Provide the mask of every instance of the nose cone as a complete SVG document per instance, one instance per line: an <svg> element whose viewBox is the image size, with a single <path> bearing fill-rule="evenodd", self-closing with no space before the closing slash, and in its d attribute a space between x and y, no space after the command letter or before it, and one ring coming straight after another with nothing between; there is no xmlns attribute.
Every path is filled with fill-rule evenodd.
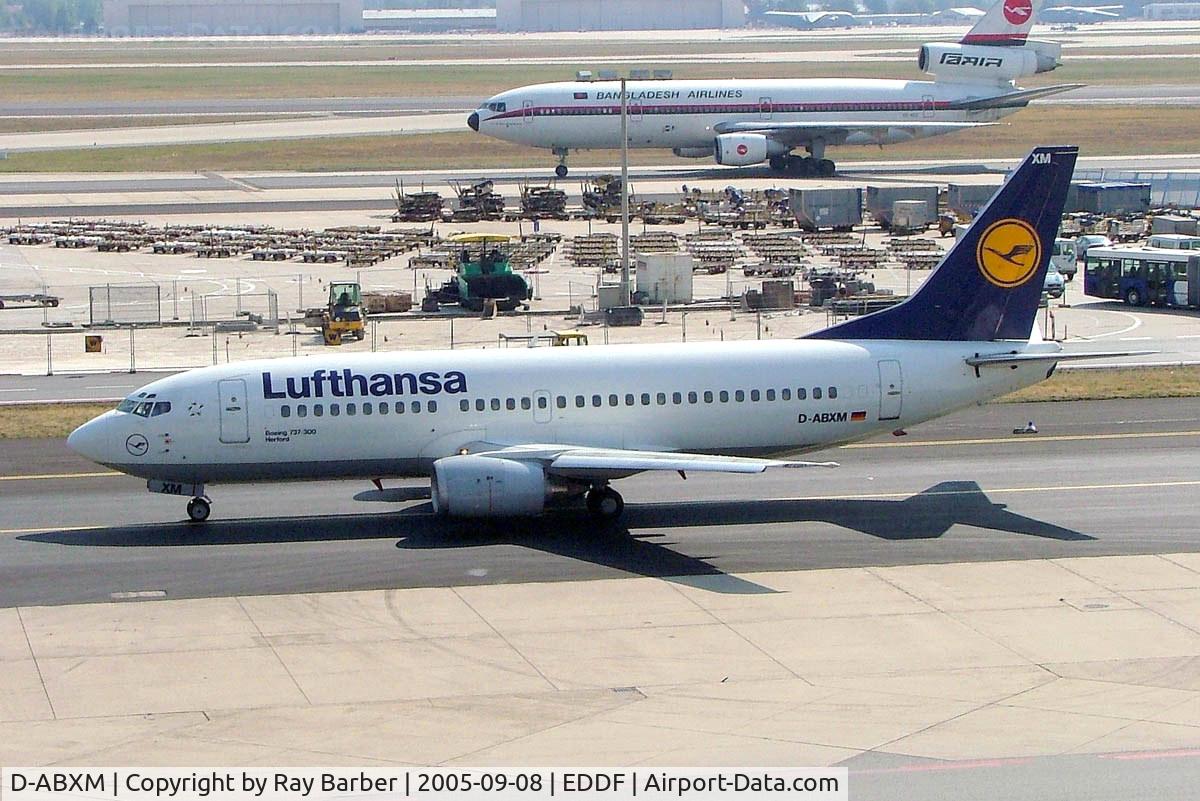
<svg viewBox="0 0 1200 801"><path fill-rule="evenodd" d="M473 112L469 117L467 123L472 130L478 132L480 120L478 112Z"/></svg>
<svg viewBox="0 0 1200 801"><path fill-rule="evenodd" d="M110 461L106 420L106 414L83 424L72 432L67 439L67 445L75 452L94 462L101 463Z"/></svg>

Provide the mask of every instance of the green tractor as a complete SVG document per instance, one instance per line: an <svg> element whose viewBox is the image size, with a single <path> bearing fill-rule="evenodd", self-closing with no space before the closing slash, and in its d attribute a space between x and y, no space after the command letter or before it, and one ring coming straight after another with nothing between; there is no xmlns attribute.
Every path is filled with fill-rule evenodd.
<svg viewBox="0 0 1200 801"><path fill-rule="evenodd" d="M512 272L505 246L511 240L510 236L499 234L459 234L448 240L459 248L457 277L443 286L439 293L439 302L448 303L457 302L462 308L474 311L482 311L488 301L492 301L498 311L512 311L531 298L531 288L524 278Z"/></svg>

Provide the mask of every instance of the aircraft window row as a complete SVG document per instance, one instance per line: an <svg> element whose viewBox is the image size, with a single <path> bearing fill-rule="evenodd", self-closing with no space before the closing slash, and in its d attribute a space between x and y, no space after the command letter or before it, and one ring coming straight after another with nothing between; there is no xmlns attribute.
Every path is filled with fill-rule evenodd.
<svg viewBox="0 0 1200 801"><path fill-rule="evenodd" d="M792 401L793 391L790 387L777 390L773 388L765 390L706 391L702 392L642 393L576 395L572 397L561 395L555 396L554 406L561 411L571 405L580 409L624 406L629 407L638 406L694 405L701 402L702 397L704 404L735 402L759 402ZM539 410L549 409L549 399L545 396L536 397L476 399L472 401L464 399L459 402L460 411L502 411L531 410L535 404ZM834 400L839 396L836 386L824 387L813 387L811 391L813 400L821 400L824 396ZM806 400L809 396L808 388L797 388L794 392L795 400Z"/></svg>
<svg viewBox="0 0 1200 801"><path fill-rule="evenodd" d="M303 418L308 417L310 413L314 417L339 417L344 415L351 417L360 415L364 416L413 413L436 413L438 408L437 400L404 402L398 401L393 403L383 402L374 403L370 402L355 403L357 402L321 404L311 404L311 410L308 404L297 404L294 412L296 417ZM280 417L289 418L293 416L293 410L290 404L283 404L280 409Z"/></svg>

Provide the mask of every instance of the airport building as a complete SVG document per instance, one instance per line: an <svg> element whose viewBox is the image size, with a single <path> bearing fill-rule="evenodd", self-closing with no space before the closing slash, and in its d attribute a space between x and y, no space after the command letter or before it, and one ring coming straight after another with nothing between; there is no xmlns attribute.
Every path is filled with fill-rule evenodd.
<svg viewBox="0 0 1200 801"><path fill-rule="evenodd" d="M363 0L104 0L103 11L105 32L111 36L197 36L220 35L321 34L359 32L363 27Z"/></svg>
<svg viewBox="0 0 1200 801"><path fill-rule="evenodd" d="M502 31L560 31L714 29L743 27L746 21L746 13L742 0L497 0L497 27Z"/></svg>

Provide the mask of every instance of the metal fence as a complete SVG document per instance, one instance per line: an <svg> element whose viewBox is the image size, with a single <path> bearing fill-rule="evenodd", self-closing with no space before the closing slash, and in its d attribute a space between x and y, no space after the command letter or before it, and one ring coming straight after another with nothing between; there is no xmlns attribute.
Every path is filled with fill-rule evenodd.
<svg viewBox="0 0 1200 801"><path fill-rule="evenodd" d="M1138 183L1149 183L1151 187L1151 206L1160 208L1169 207L1183 209L1200 208L1200 173L1190 172L1148 171L1088 169L1075 171L1074 179L1078 181L1112 181Z"/></svg>
<svg viewBox="0 0 1200 801"><path fill-rule="evenodd" d="M128 325L132 324L151 325L162 324L160 287L156 285L105 285L89 287L89 317L92 325Z"/></svg>

